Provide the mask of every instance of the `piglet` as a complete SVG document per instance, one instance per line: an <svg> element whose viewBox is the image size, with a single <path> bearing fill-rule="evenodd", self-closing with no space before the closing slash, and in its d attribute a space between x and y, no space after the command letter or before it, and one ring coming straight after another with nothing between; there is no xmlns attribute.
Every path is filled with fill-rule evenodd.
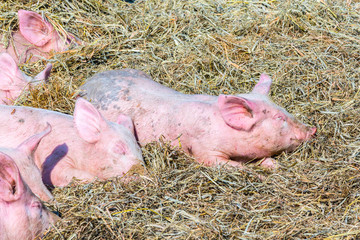
<svg viewBox="0 0 360 240"><path fill-rule="evenodd" d="M12 158L4 153L0 152L0 240L27 240L36 239L42 236L42 233L52 225L50 224L54 224L58 217L47 210L43 205L39 199L35 196L27 185L23 180L19 170L16 164Z"/></svg>
<svg viewBox="0 0 360 240"><path fill-rule="evenodd" d="M33 193L38 196L41 200L46 201L53 199L53 196L43 183L40 170L36 165L34 159L34 153L36 149L42 138L49 134L52 126L48 125L45 130L34 135L23 141L20 145L15 148L0 148L0 152L9 156L13 159L19 168L22 177L29 187Z"/></svg>
<svg viewBox="0 0 360 240"><path fill-rule="evenodd" d="M9 147L16 147L27 138L41 131L46 127L48 123L52 126L52 130L48 135L43 137L34 154L35 163L41 170L43 182L47 185L52 186L64 186L69 184L73 177L88 182L96 178L103 180L117 176L123 176L131 170L142 168L143 159L140 148L137 143L133 133L133 124L130 118L124 114L119 114L116 122L107 121L103 117L93 105L84 99L78 98L75 105L74 117L69 115L47 110L27 107L9 106L4 105L0 106L0 120L3 124L0 125L0 146Z"/></svg>
<svg viewBox="0 0 360 240"><path fill-rule="evenodd" d="M17 63L21 63L38 61L39 59L48 58L51 56L51 52L60 52L64 51L73 45L81 42L71 34L67 32L60 26L56 26L56 28L39 14L31 11L21 10L18 11L19 25L19 30L11 34L11 39L9 39L9 44L6 46L0 42L0 52L6 52L10 54Z"/></svg>
<svg viewBox="0 0 360 240"><path fill-rule="evenodd" d="M197 161L212 166L225 164L242 168L243 163L258 159L263 159L262 165L269 168L275 167L275 161L270 157L283 151L291 151L315 134L317 128L311 128L301 123L282 108L273 103L268 96L272 81L268 75L262 73L260 80L249 94L212 96L208 95L186 95L166 87L154 81L146 74L138 70L127 69L104 72L94 75L81 88L84 96L92 102L108 120L115 120L117 115L122 112L128 115L133 119L137 136L141 145L157 140L162 136L173 145L180 146L188 153L194 156Z"/></svg>
<svg viewBox="0 0 360 240"><path fill-rule="evenodd" d="M52 64L47 64L44 70L34 77L28 76L21 71L18 67L16 63L11 56L7 53L1 53L0 56L0 104L5 104L10 105L20 96L22 92L28 90L30 85L34 86L40 83L46 82L50 74L52 68Z"/></svg>

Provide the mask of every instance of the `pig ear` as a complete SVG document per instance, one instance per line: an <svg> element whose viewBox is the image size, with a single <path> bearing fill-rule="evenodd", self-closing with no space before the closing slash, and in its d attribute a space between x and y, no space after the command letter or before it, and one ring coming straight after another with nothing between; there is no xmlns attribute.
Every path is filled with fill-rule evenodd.
<svg viewBox="0 0 360 240"><path fill-rule="evenodd" d="M0 153L0 199L7 202L10 202L18 200L22 195L24 192L25 188L21 178L19 170L14 161L14 160L7 155L1 152Z"/></svg>
<svg viewBox="0 0 360 240"><path fill-rule="evenodd" d="M36 149L40 142L43 138L44 137L50 133L52 129L50 124L48 122L46 129L43 131L30 137L18 146L17 149L18 149L23 152L27 155L30 156Z"/></svg>
<svg viewBox="0 0 360 240"><path fill-rule="evenodd" d="M26 81L23 76L23 73L21 72L13 58L7 53L3 53L1 54L0 55L0 90L14 90L12 85L20 85L26 83Z"/></svg>
<svg viewBox="0 0 360 240"><path fill-rule="evenodd" d="M78 98L75 105L74 115L74 119L75 125L81 138L90 143L95 143L99 141L101 137L102 130L107 126L106 120L102 116L98 110L89 102L82 98Z"/></svg>
<svg viewBox="0 0 360 240"><path fill-rule="evenodd" d="M237 130L249 131L253 126L257 122L253 116L253 110L254 104L248 100L244 98L235 96L224 95L220 95L218 99L218 106L222 117L226 124L231 127Z"/></svg>
<svg viewBox="0 0 360 240"><path fill-rule="evenodd" d="M28 82L25 78L23 73L21 72L16 63L10 55L6 53L2 53L0 56L0 92L2 92L1 101L7 104L11 104L13 100L17 98L21 93L21 92Z"/></svg>
<svg viewBox="0 0 360 240"><path fill-rule="evenodd" d="M255 93L264 95L268 95L270 91L270 89L272 82L271 78L266 74L264 73L262 74L261 74L259 82L256 85L252 91L252 93Z"/></svg>
<svg viewBox="0 0 360 240"><path fill-rule="evenodd" d="M37 13L30 11L23 10L19 10L18 12L19 24L19 28L21 33L24 37L28 41L36 46L41 47L43 46L51 40L54 29L52 25L43 19L42 16Z"/></svg>
<svg viewBox="0 0 360 240"><path fill-rule="evenodd" d="M34 77L31 81L31 83L35 84L35 85L40 83L43 82L48 82L47 80L50 75L51 70L52 68L52 64L50 63L48 63L45 68L44 70Z"/></svg>
<svg viewBox="0 0 360 240"><path fill-rule="evenodd" d="M118 116L117 123L126 127L127 128L134 134L134 127L132 119L127 115L123 114L121 114Z"/></svg>

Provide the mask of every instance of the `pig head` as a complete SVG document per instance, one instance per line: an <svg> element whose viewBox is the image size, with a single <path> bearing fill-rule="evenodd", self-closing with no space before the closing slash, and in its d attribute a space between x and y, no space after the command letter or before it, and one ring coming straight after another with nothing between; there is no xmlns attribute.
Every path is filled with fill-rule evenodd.
<svg viewBox="0 0 360 240"><path fill-rule="evenodd" d="M130 118L122 114L119 114L116 122L107 121L92 104L80 98L75 102L74 117L56 112L47 110L25 107L0 105L0 122L5 123L0 126L0 146L9 147L16 147L21 144L24 140L36 134L45 128L49 122L52 127L52 131L42 139L34 153L35 163L40 168L43 181L46 185L63 186L69 184L74 177L87 182L95 180L97 178L103 180L110 178L110 177L123 176L138 166L142 167L143 160L140 147L138 145L133 133L133 124Z"/></svg>
<svg viewBox="0 0 360 240"><path fill-rule="evenodd" d="M0 153L3 153L9 156L14 160L18 167L20 171L22 177L29 187L33 193L35 193L41 200L46 201L53 199L53 196L43 183L41 173L39 169L36 165L34 159L34 153L43 137L49 134L51 130L51 126L49 124L45 130L30 137L23 142L16 148L0 148Z"/></svg>
<svg viewBox="0 0 360 240"><path fill-rule="evenodd" d="M302 143L310 139L316 133L316 128L308 127L297 120L284 109L273 103L268 96L272 82L269 76L262 74L260 80L254 88L251 93L234 96L230 95L220 95L215 102L211 106L214 118L210 123L212 127L208 135L208 143L201 141L205 145L210 145L216 156L208 159L212 159L219 163L225 163L236 166L240 162L244 162L260 159L265 159L260 163L265 167L274 168L275 164L270 157L283 151L292 151ZM196 150L200 155L205 154L204 149L198 148ZM203 162L210 164L206 158ZM215 138L219 140L212 140Z"/></svg>
<svg viewBox="0 0 360 240"><path fill-rule="evenodd" d="M270 157L283 151L291 151L315 134L316 129L308 127L298 121L284 109L273 103L268 96L272 82L269 76L262 74L259 81L250 94L212 96L208 95L188 95L180 93L155 82L143 72L131 69L112 71L96 74L81 87L83 91L82 95L91 101L107 119L114 120L119 112L123 112L133 118L137 137L142 145L157 140L162 136L173 145L180 146L187 152L194 156L196 160L207 165L228 165L242 167L242 163L263 158L262 166L271 168L276 165Z"/></svg>
<svg viewBox="0 0 360 240"><path fill-rule="evenodd" d="M57 221L57 216L48 211L41 202L31 191L22 178L19 170L13 159L9 156L1 152L0 153L0 240L29 240L41 237L42 233Z"/></svg>
<svg viewBox="0 0 360 240"><path fill-rule="evenodd" d="M0 52L6 52L10 54L17 63L33 62L43 58L49 58L52 51L53 52L61 52L66 50L70 46L81 42L71 34L66 32L61 26L56 26L56 28L39 14L31 11L20 10L18 11L19 25L19 30L12 33L8 46L0 43Z"/></svg>
<svg viewBox="0 0 360 240"><path fill-rule="evenodd" d="M52 67L50 63L46 65L45 69L37 75L33 77L28 76L21 71L12 57L7 53L1 53L0 56L0 104L5 104L10 105L20 96L22 92L28 90L30 85L36 85L40 83L46 82L50 74Z"/></svg>

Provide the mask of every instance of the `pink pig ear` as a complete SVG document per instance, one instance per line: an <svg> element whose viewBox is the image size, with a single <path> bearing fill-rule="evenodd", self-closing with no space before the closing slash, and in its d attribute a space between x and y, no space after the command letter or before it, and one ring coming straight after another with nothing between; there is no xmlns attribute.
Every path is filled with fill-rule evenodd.
<svg viewBox="0 0 360 240"><path fill-rule="evenodd" d="M251 129L256 122L256 120L253 116L253 110L254 104L248 100L244 98L235 96L224 95L220 95L218 99L218 106L222 117L226 124L231 127L237 130L248 131Z"/></svg>
<svg viewBox="0 0 360 240"><path fill-rule="evenodd" d="M19 24L19 28L21 33L28 41L36 46L41 47L43 46L50 41L53 35L52 34L54 30L53 26L42 18L42 16L37 13L30 11L23 10L19 10L18 12Z"/></svg>
<svg viewBox="0 0 360 240"><path fill-rule="evenodd" d="M24 193L25 187L22 181L19 170L14 161L14 160L7 155L1 152L0 153L0 200L7 201L5 202L10 202L18 200L22 195Z"/></svg>
<svg viewBox="0 0 360 240"><path fill-rule="evenodd" d="M47 83L48 82L48 78L50 75L52 67L52 64L50 63L48 63L43 71L42 71L34 77L31 81L32 84L36 85L43 82Z"/></svg>
<svg viewBox="0 0 360 240"><path fill-rule="evenodd" d="M118 116L117 123L126 127L127 128L134 134L134 127L132 119L127 115L123 114L121 114Z"/></svg>
<svg viewBox="0 0 360 240"><path fill-rule="evenodd" d="M256 85L252 91L252 93L255 93L264 95L268 95L270 91L270 89L272 82L271 78L266 74L264 73L262 74L261 74L259 82Z"/></svg>
<svg viewBox="0 0 360 240"><path fill-rule="evenodd" d="M17 98L28 82L25 78L23 73L21 72L16 63L10 55L6 53L1 53L0 56L0 92L2 92L0 98L0 102L3 102L7 104L11 104L13 100Z"/></svg>
<svg viewBox="0 0 360 240"><path fill-rule="evenodd" d="M52 129L50 124L48 122L46 129L43 131L30 137L27 139L16 148L23 152L27 155L29 156L33 154L40 142L43 138L44 137L50 133Z"/></svg>
<svg viewBox="0 0 360 240"><path fill-rule="evenodd" d="M0 90L12 90L13 85L19 85L23 84L27 82L24 77L13 58L7 53L1 53L0 56Z"/></svg>
<svg viewBox="0 0 360 240"><path fill-rule="evenodd" d="M107 126L106 120L102 116L98 110L89 102L82 98L78 98L75 105L74 115L74 119L75 125L81 138L90 143L95 143L99 141L101 137L102 130L104 130Z"/></svg>

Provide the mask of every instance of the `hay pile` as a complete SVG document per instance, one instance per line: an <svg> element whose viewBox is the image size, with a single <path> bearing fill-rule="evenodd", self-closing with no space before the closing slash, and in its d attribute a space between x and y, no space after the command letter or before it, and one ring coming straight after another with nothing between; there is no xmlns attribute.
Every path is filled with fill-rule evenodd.
<svg viewBox="0 0 360 240"><path fill-rule="evenodd" d="M56 55L50 60L54 65L49 85L33 89L29 95L23 95L18 104L51 109L72 114L77 87L96 72L113 69L134 68L145 71L158 82L184 93L225 94L245 93L251 90L262 72L268 73L274 80L271 94L274 101L284 107L302 121L318 128L317 137L290 154L282 154L276 157L280 165L278 170L268 172L251 165L247 171L208 168L195 163L191 158L161 142L147 145L143 150L149 174L125 186L117 179L77 186L71 186L53 191L58 204L48 206L62 213L62 220L46 235L45 239L229 239L235 238L252 239L360 239L360 80L360 4L355 1L310 1L306 0L278 1L154 0L139 0L133 4L114 0L73 0L10 1L0 4L1 10L0 22L2 31L17 28L16 13L18 9L41 11L87 43L83 46ZM21 66L29 74L36 74L46 62ZM257 178L258 173L266 177L262 182Z"/></svg>

